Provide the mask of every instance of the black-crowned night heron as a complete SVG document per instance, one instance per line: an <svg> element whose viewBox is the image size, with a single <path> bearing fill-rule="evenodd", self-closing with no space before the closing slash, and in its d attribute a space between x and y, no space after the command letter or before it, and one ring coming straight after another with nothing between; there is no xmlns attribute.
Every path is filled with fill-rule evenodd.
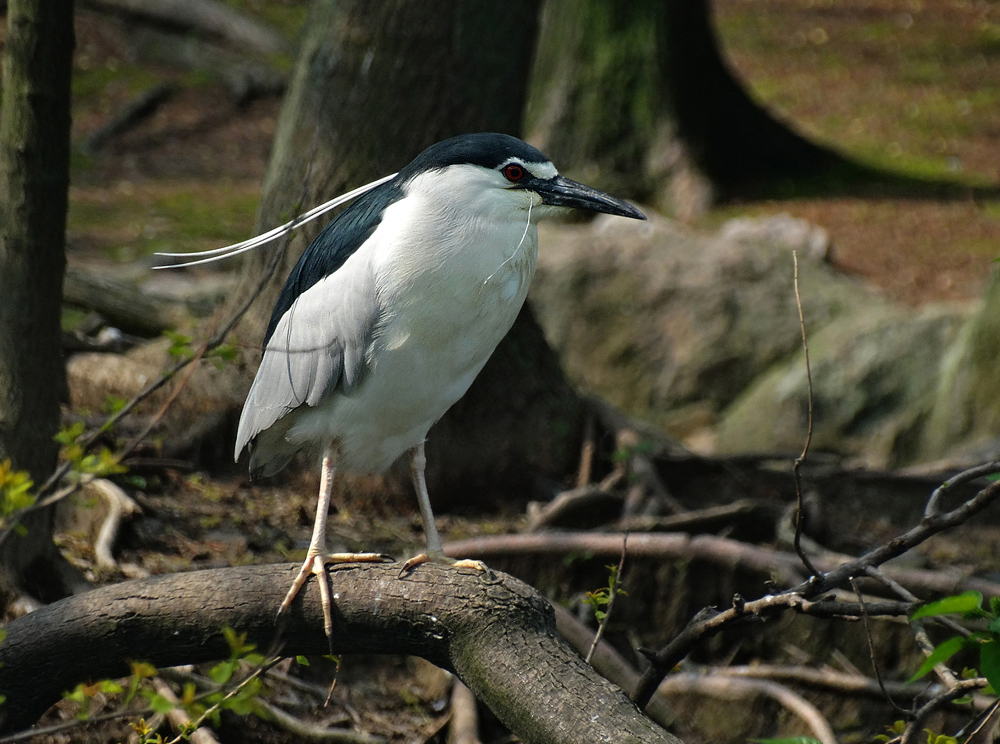
<svg viewBox="0 0 1000 744"><path fill-rule="evenodd" d="M325 554L325 528L335 469L364 474L382 472L407 451L427 543L425 558L444 559L424 480L424 441L430 427L465 393L517 316L527 294L537 258L537 220L571 207L644 220L644 216L629 204L559 175L554 165L540 151L511 136L486 133L455 137L430 146L397 174L360 196L328 225L302 255L281 292L266 331L263 358L242 412L235 451L237 457L249 445L251 471L266 475L279 471L300 451L321 462L321 485L313 533L304 563L278 614L284 611L312 573L319 578L329 635L331 626L325 562L378 559L378 554Z"/></svg>

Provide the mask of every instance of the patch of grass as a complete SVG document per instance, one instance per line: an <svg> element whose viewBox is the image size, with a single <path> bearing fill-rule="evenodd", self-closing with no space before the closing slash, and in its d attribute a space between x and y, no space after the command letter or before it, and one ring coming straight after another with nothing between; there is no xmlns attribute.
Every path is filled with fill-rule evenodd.
<svg viewBox="0 0 1000 744"><path fill-rule="evenodd" d="M179 182L157 183L102 190L71 190L67 232L75 242L99 247L105 257L119 262L128 262L157 251L191 251L214 247L246 238L252 233L260 189L255 183L223 182Z"/></svg>
<svg viewBox="0 0 1000 744"><path fill-rule="evenodd" d="M97 66L86 69L75 68L72 80L72 93L77 105L81 99L91 99L104 93L109 86L114 85L124 87L130 96L135 95L157 83L159 79L148 70L137 66L115 62L105 65Z"/></svg>
<svg viewBox="0 0 1000 744"><path fill-rule="evenodd" d="M234 190L223 184L216 184L213 189L181 190L165 193L155 200L154 205L157 212L171 221L177 234L185 237L230 240L240 240L252 227L252 223L259 198L256 191Z"/></svg>

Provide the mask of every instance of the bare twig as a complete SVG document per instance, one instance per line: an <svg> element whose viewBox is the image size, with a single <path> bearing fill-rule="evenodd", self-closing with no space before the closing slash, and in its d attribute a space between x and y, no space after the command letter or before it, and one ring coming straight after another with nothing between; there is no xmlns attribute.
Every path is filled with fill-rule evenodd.
<svg viewBox="0 0 1000 744"><path fill-rule="evenodd" d="M903 708L893 699L886 687L880 670L877 661L874 645L873 637L869 623L867 610L863 596L853 576L850 580L851 585L857 597L862 613L862 618L865 630L873 672L883 695L897 713L904 715L909 715L910 711Z"/></svg>
<svg viewBox="0 0 1000 744"><path fill-rule="evenodd" d="M774 504L750 499L743 499L727 504L719 505L668 516L652 517L632 517L621 520L617 525L619 529L634 532L638 531L679 532L716 531L725 526L738 522L742 525L747 521L762 520L770 517L772 522L775 513Z"/></svg>
<svg viewBox="0 0 1000 744"><path fill-rule="evenodd" d="M779 551L713 535L693 535L674 533L631 534L628 541L631 555L662 560L700 560L719 566L754 571L768 575L775 584L802 592L809 586L800 572L801 564L797 556L790 552ZM522 554L559 556L574 552L587 552L596 557L619 557L622 534L606 533L571 533L565 532L485 536L449 543L443 547L450 557L484 559ZM978 589L986 596L1000 596L1000 585L988 580L949 572L898 568L893 566L884 568L885 573L916 591L944 594ZM848 576L863 573L863 566L855 563L857 559L839 555L824 555L816 559L817 566L832 573L851 563L855 569L840 580L845 584ZM823 586L823 593L834 590L838 586ZM808 597L821 593L810 589Z"/></svg>
<svg viewBox="0 0 1000 744"><path fill-rule="evenodd" d="M1000 700L997 700L985 711L964 728L969 729L965 744L990 744L994 741L1000 719ZM960 731L956 736L962 736L966 732Z"/></svg>
<svg viewBox="0 0 1000 744"><path fill-rule="evenodd" d="M807 585L796 587L793 591L807 592L808 596L815 596L845 583L849 577L862 574L867 566L878 566L906 552L934 535L962 524L977 514L1000 497L1000 482L995 482L980 491L973 497L952 511L924 518L916 527L886 543L824 574Z"/></svg>
<svg viewBox="0 0 1000 744"><path fill-rule="evenodd" d="M965 696L976 690L987 686L988 682L984 677L966 680L958 681L952 688L932 699L916 711L906 727L901 739L901 744L914 744L921 733L925 722L932 714L952 701Z"/></svg>
<svg viewBox="0 0 1000 744"><path fill-rule="evenodd" d="M968 469L950 478L933 491L925 507L924 518L934 517L939 511L939 504L948 489L958 485L972 481L978 478L994 474L1000 472L1000 461L995 461Z"/></svg>
<svg viewBox="0 0 1000 744"><path fill-rule="evenodd" d="M766 597L731 609L708 618L696 618L672 641L651 658L651 663L633 694L633 698L640 707L648 703L655 689L674 666L704 638L715 634L723 627L749 619L746 608L755 607L754 614L773 612L773 607L784 606L780 598L797 597L792 605L810 600L845 583L853 577L866 573L869 568L876 567L916 546L934 534L963 523L1000 497L1000 482L994 482L953 511L924 518L919 525L902 535L857 558L847 561L826 573L818 575L777 597ZM948 688L954 687L954 676L945 667L938 672Z"/></svg>
<svg viewBox="0 0 1000 744"><path fill-rule="evenodd" d="M28 729L0 737L0 744L12 744L33 739L37 737L47 736L78 728L84 728L90 725L120 719L124 717L144 717L153 713L152 709L147 707L142 709L125 711L114 711L109 713L96 715L84 720L75 718L45 727Z"/></svg>
<svg viewBox="0 0 1000 744"><path fill-rule="evenodd" d="M792 683L845 695L862 695L883 699L883 686L898 697L911 699L921 696L924 692L924 688L914 685L888 682L881 685L876 681L866 676L838 672L828 668L819 669L800 665L793 666L762 664L755 664L748 666L714 668L705 672L718 676L733 676L772 680L781 682Z"/></svg>
<svg viewBox="0 0 1000 744"><path fill-rule="evenodd" d="M583 511L591 510L601 504L622 502L622 497L613 493L606 489L600 484L588 484L581 487L574 488L560 493L549 502L541 506L533 503L528 515L528 523L524 529L528 532L536 532L550 526L566 516Z"/></svg>
<svg viewBox="0 0 1000 744"><path fill-rule="evenodd" d="M299 737L316 741L334 742L338 744L379 744L386 739L361 731L332 728L311 723L301 720L263 699L259 699L255 702L265 710L275 724Z"/></svg>
<svg viewBox="0 0 1000 744"><path fill-rule="evenodd" d="M807 388L808 421L806 437L801 454L793 463L793 476L795 484L797 500L797 507L793 545L796 553L799 557L811 576L815 576L819 573L801 546L801 541L804 517L803 512L803 499L800 468L806 459L810 447L813 430L813 391L807 339L799 288L797 252L792 250L794 270L794 289L799 318L806 372Z"/></svg>

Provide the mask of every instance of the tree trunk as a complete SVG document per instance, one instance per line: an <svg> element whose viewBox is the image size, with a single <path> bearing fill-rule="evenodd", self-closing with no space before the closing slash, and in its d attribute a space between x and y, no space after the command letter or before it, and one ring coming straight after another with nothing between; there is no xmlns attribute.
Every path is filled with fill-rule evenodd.
<svg viewBox="0 0 1000 744"><path fill-rule="evenodd" d="M638 711L624 693L596 674L557 634L552 608L536 591L511 576L426 564L399 579L399 565L345 564L327 570L336 593L333 636L334 653L387 653L417 655L454 672L523 741L573 744L596 741L675 744L680 742ZM49 606L9 624L0 653L0 693L8 697L0 712L0 732L7 733L30 725L75 682L128 675L128 660L144 660L160 666L217 660L230 654L221 630L225 625L247 635L247 641L265 650L282 631L281 654L287 656L329 653L315 581L294 603L280 628L275 628L275 611L298 567L289 564L221 569L157 577L105 587Z"/></svg>
<svg viewBox="0 0 1000 744"><path fill-rule="evenodd" d="M528 109L530 137L565 169L601 187L639 199L654 201L685 216L707 208L715 193L728 196L752 184L819 173L838 162L835 154L802 138L753 101L723 61L712 26L707 0L548 0L543 15L537 64Z"/></svg>
<svg viewBox="0 0 1000 744"><path fill-rule="evenodd" d="M304 192L306 207L401 168L427 145L456 134L487 130L518 135L537 28L537 2L524 0L496 5L459 2L429 4L415 0L379 2L319 0L313 7L278 125L260 210L260 230L287 220ZM428 441L428 484L436 503L463 498L473 489L488 498L527 490L536 471L559 476L573 463L580 429L581 405L527 307L463 400L432 429ZM298 231L274 276L239 331L246 344L259 344L277 294L296 259L324 225L320 221ZM239 297L255 287L271 255L263 250L245 263Z"/></svg>
<svg viewBox="0 0 1000 744"><path fill-rule="evenodd" d="M10 0L7 11L7 36L3 59L3 105L0 114L0 461L10 458L15 468L28 471L37 485L50 474L59 450L53 439L59 424L59 402L65 388L60 326L61 292L65 262L64 245L69 176L70 82L74 40L72 0ZM23 537L13 536L0 550L0 565L7 578L43 601L60 597L67 591L63 565L51 541L51 510L32 514L23 524L27 532Z"/></svg>

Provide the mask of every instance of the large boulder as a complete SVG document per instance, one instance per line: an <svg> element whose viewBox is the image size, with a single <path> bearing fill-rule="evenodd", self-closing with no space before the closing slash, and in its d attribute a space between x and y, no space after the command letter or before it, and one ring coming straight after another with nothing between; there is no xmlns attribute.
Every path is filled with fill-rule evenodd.
<svg viewBox="0 0 1000 744"><path fill-rule="evenodd" d="M605 216L587 225L543 226L538 268L530 299L549 341L559 352L570 377L630 413L658 423L679 436L713 421L757 376L801 347L799 318L795 300L793 259L788 245L754 239L738 240L700 234L652 214L646 223ZM801 290L806 323L813 330L859 307L882 304L870 289L828 267L814 247L815 235L802 236L808 243L799 256Z"/></svg>
<svg viewBox="0 0 1000 744"><path fill-rule="evenodd" d="M980 338L976 353L969 345L962 358L982 352L998 336L965 327L978 305L938 305L916 310L891 304L874 288L833 268L825 261L829 239L821 230L783 216L761 224L744 221L725 225L716 235L701 234L654 215L646 224L605 216L588 225L562 225L543 229L538 271L530 298L550 343L558 350L570 378L632 414L653 422L693 444L723 451L800 451L807 426L807 387L794 285L793 248L797 249L801 303L810 344L814 399L814 445L860 458L871 466L897 465L943 454L945 446L928 442L925 426L936 416L945 372L963 337ZM990 430L989 422L975 425Z"/></svg>
<svg viewBox="0 0 1000 744"><path fill-rule="evenodd" d="M842 316L809 337L813 398L813 448L849 454L857 464L877 469L909 464L920 458L923 430L934 401L945 352L955 341L966 318L958 307L931 306L920 311L879 304ZM760 449L794 452L802 449L808 424L808 382L801 352L779 363L758 379L721 415L717 431L717 447L720 452L746 451L749 443Z"/></svg>

